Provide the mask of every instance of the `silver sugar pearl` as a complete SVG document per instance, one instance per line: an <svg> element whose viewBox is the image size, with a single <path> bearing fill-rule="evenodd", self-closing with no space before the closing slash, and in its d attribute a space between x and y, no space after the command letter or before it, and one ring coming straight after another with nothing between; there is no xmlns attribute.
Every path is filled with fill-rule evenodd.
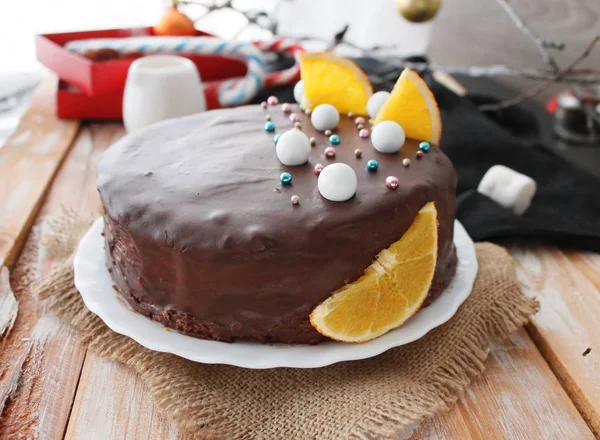
<svg viewBox="0 0 600 440"><path fill-rule="evenodd" d="M332 130L328 129L327 130L326 129L324 133L325 135L326 136L331 136L332 134Z"/></svg>
<svg viewBox="0 0 600 440"><path fill-rule="evenodd" d="M298 205L300 201L300 199L298 195L292 195L291 197L291 201L293 205Z"/></svg>
<svg viewBox="0 0 600 440"><path fill-rule="evenodd" d="M410 160L409 158L404 158L402 162L403 166L407 167L410 166L411 161Z"/></svg>

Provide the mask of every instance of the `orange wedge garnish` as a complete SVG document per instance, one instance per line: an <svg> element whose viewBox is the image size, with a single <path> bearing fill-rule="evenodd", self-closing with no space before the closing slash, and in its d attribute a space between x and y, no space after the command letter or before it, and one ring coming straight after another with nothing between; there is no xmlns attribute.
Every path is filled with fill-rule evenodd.
<svg viewBox="0 0 600 440"><path fill-rule="evenodd" d="M400 239L378 255L375 261L366 270L363 276L356 281L341 288L314 309L310 316L310 322L320 333L330 338L345 342L363 342L371 340L402 325L419 310L429 292L436 266L438 239L437 209L432 201L422 208L411 226Z"/></svg>
<svg viewBox="0 0 600 440"><path fill-rule="evenodd" d="M304 98L301 104L302 107L312 109L321 104L331 104L341 113L367 114L367 101L373 92L370 82L365 74L358 65L347 59L328 52L305 52L300 55L301 76L304 87Z"/></svg>
<svg viewBox="0 0 600 440"><path fill-rule="evenodd" d="M428 141L439 146L442 132L442 124L438 105L431 91L423 79L413 70L405 68L395 85L387 102L382 106L374 120L374 124L383 121L394 121L401 125L407 137L422 141Z"/></svg>

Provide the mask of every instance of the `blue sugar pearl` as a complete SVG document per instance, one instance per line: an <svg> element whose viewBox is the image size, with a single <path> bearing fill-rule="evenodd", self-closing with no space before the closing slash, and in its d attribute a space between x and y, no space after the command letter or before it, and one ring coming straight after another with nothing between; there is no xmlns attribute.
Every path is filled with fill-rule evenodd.
<svg viewBox="0 0 600 440"><path fill-rule="evenodd" d="M339 145L341 141L340 137L336 134L331 134L333 135L329 136L329 140L330 144L335 145Z"/></svg>
<svg viewBox="0 0 600 440"><path fill-rule="evenodd" d="M275 130L275 125L273 122L269 121L267 122L266 122L264 127L265 131L270 132L276 131Z"/></svg>
<svg viewBox="0 0 600 440"><path fill-rule="evenodd" d="M276 145L281 135L282 134L276 134L274 137L274 145Z"/></svg>
<svg viewBox="0 0 600 440"><path fill-rule="evenodd" d="M282 185L290 185L292 182L292 176L291 174L287 172L283 172L280 176L280 181Z"/></svg>
<svg viewBox="0 0 600 440"><path fill-rule="evenodd" d="M374 159L367 161L367 170L371 172L376 172L378 169L379 164L377 160L372 160Z"/></svg>
<svg viewBox="0 0 600 440"><path fill-rule="evenodd" d="M428 142L424 142L426 141L419 143L419 149L424 152L428 152L430 150L431 146L432 145Z"/></svg>

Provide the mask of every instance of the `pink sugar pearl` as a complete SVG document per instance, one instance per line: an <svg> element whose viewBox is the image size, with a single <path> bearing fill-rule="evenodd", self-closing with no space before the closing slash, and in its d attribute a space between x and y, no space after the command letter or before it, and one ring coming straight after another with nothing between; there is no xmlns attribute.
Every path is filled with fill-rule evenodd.
<svg viewBox="0 0 600 440"><path fill-rule="evenodd" d="M332 147L327 147L324 151L326 157L329 158L334 158L336 154L335 149Z"/></svg>
<svg viewBox="0 0 600 440"><path fill-rule="evenodd" d="M399 180L397 177L393 176L388 176L385 181L386 187L390 189L397 189L399 186Z"/></svg>
<svg viewBox="0 0 600 440"><path fill-rule="evenodd" d="M269 105L273 106L278 104L279 103L279 99L275 96L269 96L267 100L268 105Z"/></svg>
<svg viewBox="0 0 600 440"><path fill-rule="evenodd" d="M319 175L323 169L325 167L322 164L318 163L317 163L314 168L314 171L316 175Z"/></svg>
<svg viewBox="0 0 600 440"><path fill-rule="evenodd" d="M283 103L281 108L284 113L288 113L292 111L292 107L291 104L287 103Z"/></svg>
<svg viewBox="0 0 600 440"><path fill-rule="evenodd" d="M357 117L354 122L355 122L355 125L362 124L363 126L366 122L366 121L364 117Z"/></svg>
<svg viewBox="0 0 600 440"><path fill-rule="evenodd" d="M300 120L300 116L296 113L291 113L289 116L290 121L295 122L299 122Z"/></svg>
<svg viewBox="0 0 600 440"><path fill-rule="evenodd" d="M370 133L369 129L361 129L359 132L359 137L362 138L368 138L370 135Z"/></svg>

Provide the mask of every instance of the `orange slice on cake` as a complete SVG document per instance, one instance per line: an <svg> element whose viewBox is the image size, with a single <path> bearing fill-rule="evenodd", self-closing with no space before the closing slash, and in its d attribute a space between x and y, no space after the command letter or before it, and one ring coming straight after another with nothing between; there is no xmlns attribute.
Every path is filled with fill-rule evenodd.
<svg viewBox="0 0 600 440"><path fill-rule="evenodd" d="M440 142L442 131L442 124L439 109L433 94L423 79L413 70L406 68L401 74L393 89L389 98L378 112L374 120L374 124L383 121L394 121L401 125L407 137L421 141L428 141L436 145Z"/></svg>
<svg viewBox="0 0 600 440"><path fill-rule="evenodd" d="M312 109L321 104L331 104L341 113L367 114L367 101L373 93L372 87L368 78L358 65L347 59L328 52L305 52L300 55L301 76L304 88L304 97L301 104L302 107Z"/></svg>
<svg viewBox="0 0 600 440"><path fill-rule="evenodd" d="M428 294L433 278L437 260L438 232L437 211L432 201L421 209L413 223L400 239L378 255L376 259L365 271L364 275L356 281L341 288L314 309L310 316L310 323L324 336L344 342L366 342L402 325L419 310Z"/></svg>

